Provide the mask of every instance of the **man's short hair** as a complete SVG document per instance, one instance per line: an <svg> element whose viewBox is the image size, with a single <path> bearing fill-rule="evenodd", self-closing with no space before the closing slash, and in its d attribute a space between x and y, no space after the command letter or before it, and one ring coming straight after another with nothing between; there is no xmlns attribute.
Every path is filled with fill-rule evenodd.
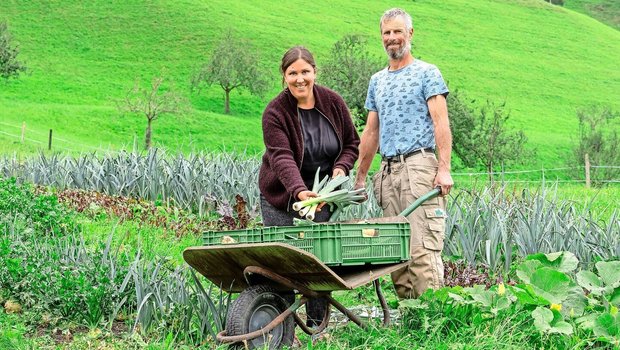
<svg viewBox="0 0 620 350"><path fill-rule="evenodd" d="M401 17L404 20L407 32L408 31L410 31L413 27L412 19L410 15L405 11L399 8L391 8L393 9L386 10L382 16L380 22L380 29L382 29L382 24L387 21L393 19L397 17Z"/></svg>

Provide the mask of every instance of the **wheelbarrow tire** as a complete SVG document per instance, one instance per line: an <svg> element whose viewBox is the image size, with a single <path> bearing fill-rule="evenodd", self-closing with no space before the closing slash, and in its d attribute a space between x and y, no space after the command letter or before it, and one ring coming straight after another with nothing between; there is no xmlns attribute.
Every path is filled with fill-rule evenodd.
<svg viewBox="0 0 620 350"><path fill-rule="evenodd" d="M233 336L247 334L262 328L268 324L288 308L291 304L272 287L268 285L255 285L246 288L232 304L227 312L226 327L227 335ZM284 346L291 346L294 339L295 322L293 317L289 316L280 324L269 333L272 337L260 337L252 339L247 342L250 349L257 348L263 348L265 343L269 342L269 349L278 349ZM245 348L244 343L233 343L230 348Z"/></svg>

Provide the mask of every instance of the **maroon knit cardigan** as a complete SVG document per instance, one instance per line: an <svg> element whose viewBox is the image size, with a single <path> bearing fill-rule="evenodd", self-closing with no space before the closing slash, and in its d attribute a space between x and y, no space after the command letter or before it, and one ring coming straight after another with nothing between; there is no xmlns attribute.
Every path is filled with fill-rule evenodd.
<svg viewBox="0 0 620 350"><path fill-rule="evenodd" d="M287 88L268 104L263 114L262 121L263 137L266 149L262 159L262 163L259 174L259 189L269 203L278 209L285 210L291 198L297 201L297 196L302 190L307 190L300 173L304 150L302 130L297 108L297 100ZM335 92L327 88L314 84L313 91L315 102L315 107L331 121L340 141L341 153L333 165L334 168L341 168L348 174L357 159L360 140L354 126L348 109L343 99Z"/></svg>

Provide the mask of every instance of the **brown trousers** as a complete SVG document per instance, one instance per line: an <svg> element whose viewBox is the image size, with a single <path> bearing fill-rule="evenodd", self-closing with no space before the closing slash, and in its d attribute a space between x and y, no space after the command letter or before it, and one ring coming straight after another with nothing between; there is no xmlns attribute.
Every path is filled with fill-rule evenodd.
<svg viewBox="0 0 620 350"><path fill-rule="evenodd" d="M444 197L437 197L427 201L407 217L411 227L410 250L410 260L408 266L392 273L391 277L399 298L417 298L429 288L437 289L442 287L444 282L444 270L441 255L445 233L445 214L446 202ZM432 189L438 166L435 154L423 151L405 158L398 162L382 162L380 171L373 176L374 194L383 211L383 217L396 216L409 206L412 202Z"/></svg>

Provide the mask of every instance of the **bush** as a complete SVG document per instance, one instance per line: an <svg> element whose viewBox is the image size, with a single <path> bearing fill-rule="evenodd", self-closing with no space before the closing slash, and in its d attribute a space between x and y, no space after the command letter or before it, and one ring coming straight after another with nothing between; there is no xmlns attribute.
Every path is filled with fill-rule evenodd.
<svg viewBox="0 0 620 350"><path fill-rule="evenodd" d="M579 121L578 144L574 151L574 157L573 162L582 168L585 164L585 156L587 153L592 166L591 173L591 179L594 184L601 184L611 180L617 180L620 175L620 154L617 150L617 146L620 141L620 135L617 133L620 128L620 113L613 111L608 107L592 107L588 108L577 110L577 117ZM577 176L581 178L584 173L580 170Z"/></svg>
<svg viewBox="0 0 620 350"><path fill-rule="evenodd" d="M4 222L18 221L24 225L20 229L25 233L36 231L40 233L57 235L64 234L72 229L73 225L72 218L68 210L59 204L56 196L52 195L44 195L36 196L33 191L31 185L25 184L18 184L14 178L6 180L0 178L0 225Z"/></svg>
<svg viewBox="0 0 620 350"><path fill-rule="evenodd" d="M456 90L448 96L448 107L453 138L453 148L454 152L462 162L464 166L474 168L483 167L489 174L489 179L492 180L492 174L498 166L516 164L521 163L535 155L535 151L524 149L528 139L521 130L516 131L510 130L507 126L509 115L504 103L498 104L487 101L485 105L478 110L467 103L463 94Z"/></svg>
<svg viewBox="0 0 620 350"><path fill-rule="evenodd" d="M367 91L369 81L372 75L381 69L383 65L383 61L370 56L366 48L367 41L363 36L352 34L348 34L336 42L331 50L329 58L322 67L319 78L321 82L340 94L346 102L350 110L356 126L358 129L363 127L366 123L367 113L364 107Z"/></svg>

